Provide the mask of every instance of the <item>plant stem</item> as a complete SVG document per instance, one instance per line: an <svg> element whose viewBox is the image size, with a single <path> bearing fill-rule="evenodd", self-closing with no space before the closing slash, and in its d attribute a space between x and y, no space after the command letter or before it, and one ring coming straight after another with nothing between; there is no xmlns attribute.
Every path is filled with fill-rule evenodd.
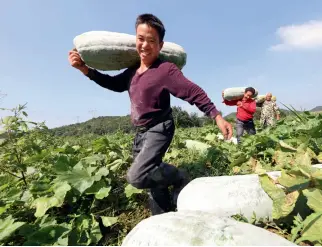
<svg viewBox="0 0 322 247"><path fill-rule="evenodd" d="M26 187L27 187L27 184L25 176L23 171L21 171L22 178Z"/></svg>
<svg viewBox="0 0 322 247"><path fill-rule="evenodd" d="M8 171L2 168L0 168L1 171L2 169L2 171L11 175L20 179L22 179L22 178L16 175L15 174Z"/></svg>

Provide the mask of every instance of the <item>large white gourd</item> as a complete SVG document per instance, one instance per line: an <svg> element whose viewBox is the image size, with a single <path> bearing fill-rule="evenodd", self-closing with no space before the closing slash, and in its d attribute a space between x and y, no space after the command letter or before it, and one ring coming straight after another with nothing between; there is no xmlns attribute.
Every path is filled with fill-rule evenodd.
<svg viewBox="0 0 322 247"><path fill-rule="evenodd" d="M247 223L240 222L228 217L220 217L205 212L179 211L153 216L142 221L132 229L123 241L122 246L296 246L295 244L275 234L264 229Z"/></svg>
<svg viewBox="0 0 322 247"><path fill-rule="evenodd" d="M243 214L246 218L251 219L254 212L258 218L268 218L272 219L273 205L273 201L267 194L262 187L259 178L258 174L248 174L246 175L225 176L205 177L200 177L193 180L187 185L183 189L179 194L177 203L178 211L199 211L211 213L221 217L226 216L231 216L237 214ZM278 179L281 175L281 171L273 171L265 173L274 180ZM322 164L316 164L311 167L322 169Z"/></svg>
<svg viewBox="0 0 322 247"><path fill-rule="evenodd" d="M122 33L103 31L89 31L76 36L73 41L75 47L78 52L85 63L92 68L105 71L112 70L119 70L128 68L140 61L139 56L136 50L136 37L133 35ZM187 55L182 47L172 42L165 42L160 53L160 58L166 61L176 64L181 70L186 63Z"/></svg>
<svg viewBox="0 0 322 247"><path fill-rule="evenodd" d="M243 98L245 91L245 89L248 87L234 87L232 88L226 88L224 91L224 99L229 101L234 100L239 100ZM257 97L258 93L258 91L259 90L255 89L255 96L254 94L253 98Z"/></svg>

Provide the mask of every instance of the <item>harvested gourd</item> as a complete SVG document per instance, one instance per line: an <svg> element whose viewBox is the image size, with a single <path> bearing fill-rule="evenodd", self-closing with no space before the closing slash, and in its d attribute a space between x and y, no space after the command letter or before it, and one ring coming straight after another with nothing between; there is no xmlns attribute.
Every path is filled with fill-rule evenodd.
<svg viewBox="0 0 322 247"><path fill-rule="evenodd" d="M76 36L73 41L75 47L82 59L88 66L98 70L108 71L125 69L134 65L140 61L139 55L136 50L136 37L133 35L122 33L103 31L89 31ZM163 60L176 64L181 70L186 63L186 53L182 47L172 42L164 42L163 48L161 49L159 57Z"/></svg>
<svg viewBox="0 0 322 247"><path fill-rule="evenodd" d="M266 95L258 95L256 98L256 102L259 103L263 103L265 101L266 97ZM276 101L276 96L272 96L271 100L274 101Z"/></svg>
<svg viewBox="0 0 322 247"><path fill-rule="evenodd" d="M243 98L245 91L245 89L248 87L235 87L233 88L228 88L224 90L224 99L229 101L234 100L239 100ZM254 94L253 98L256 98L258 94L258 92L256 88L255 90L255 96Z"/></svg>

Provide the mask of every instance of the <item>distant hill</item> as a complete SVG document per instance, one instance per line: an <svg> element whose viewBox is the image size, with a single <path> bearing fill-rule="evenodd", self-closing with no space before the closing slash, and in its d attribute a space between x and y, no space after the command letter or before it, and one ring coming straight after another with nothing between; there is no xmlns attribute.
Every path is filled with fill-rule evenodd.
<svg viewBox="0 0 322 247"><path fill-rule="evenodd" d="M100 135L114 133L119 130L126 133L132 133L135 129L131 122L130 114L126 116L103 116L91 119L85 122L63 126L51 129L52 133L58 136L79 136L89 134L95 134ZM181 107L173 107L173 115L177 126L184 127L198 127L206 124L213 123L207 118L199 117L195 114L190 114L182 109Z"/></svg>
<svg viewBox="0 0 322 247"><path fill-rule="evenodd" d="M322 106L317 106L315 107L309 111L313 112L322 112Z"/></svg>
<svg viewBox="0 0 322 247"><path fill-rule="evenodd" d="M86 134L95 134L100 135L104 134L113 133L119 130L128 133L134 130L130 120L130 116L129 115L125 116L103 116L91 119L85 122L68 125L63 126L51 129L54 134L60 136L78 136Z"/></svg>

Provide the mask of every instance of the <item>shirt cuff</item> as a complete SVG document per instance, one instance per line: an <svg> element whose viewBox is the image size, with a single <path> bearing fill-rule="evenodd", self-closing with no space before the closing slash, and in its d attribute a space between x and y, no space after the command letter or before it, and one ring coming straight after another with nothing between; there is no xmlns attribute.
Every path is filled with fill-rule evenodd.
<svg viewBox="0 0 322 247"><path fill-rule="evenodd" d="M210 113L210 117L213 119L215 119L217 115L221 114L220 113L215 107Z"/></svg>

